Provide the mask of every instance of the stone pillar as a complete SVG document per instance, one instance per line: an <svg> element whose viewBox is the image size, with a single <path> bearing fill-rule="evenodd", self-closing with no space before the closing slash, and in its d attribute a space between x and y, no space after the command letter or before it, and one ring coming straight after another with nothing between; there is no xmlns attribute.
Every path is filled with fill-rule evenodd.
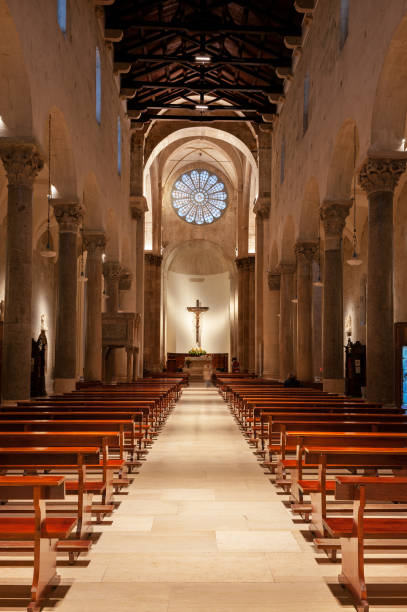
<svg viewBox="0 0 407 612"><path fill-rule="evenodd" d="M323 386L325 391L344 393L344 359L343 314L343 282L342 249L342 234L347 216L352 202L346 201L337 202L325 201L321 209L321 216L323 223L325 235L323 306Z"/></svg>
<svg viewBox="0 0 407 612"><path fill-rule="evenodd" d="M0 145L0 154L8 179L7 228L5 302L2 377L2 399L11 401L28 399L30 395L31 373L31 313L32 291L32 210L33 184L36 176L43 166L43 161L34 143L8 143Z"/></svg>
<svg viewBox="0 0 407 612"><path fill-rule="evenodd" d="M238 358L242 372L245 371L254 372L255 365L254 360L255 339L254 335L255 329L255 273L255 256L250 256L236 259L236 263L238 270Z"/></svg>
<svg viewBox="0 0 407 612"><path fill-rule="evenodd" d="M132 217L135 222L132 229L133 237L133 261L135 262L136 282L136 312L140 314L140 320L138 340L138 367L137 376L143 376L143 353L144 331L144 245L145 223L145 213L148 209L146 199L143 194L144 143L144 134L143 130L137 130L132 133L131 146L130 175L130 208Z"/></svg>
<svg viewBox="0 0 407 612"><path fill-rule="evenodd" d="M54 390L58 393L72 390L75 386L76 379L77 335L77 269L78 247L78 234L79 226L82 220L83 208L77 201L69 202L53 199L54 214L59 227L58 278L57 285L58 289L55 353L55 367Z"/></svg>
<svg viewBox="0 0 407 612"><path fill-rule="evenodd" d="M279 371L281 380L285 380L289 374L293 372L294 362L293 329L292 302L294 290L294 279L295 265L287 263L280 263L278 269L280 276L280 314L279 337L280 367Z"/></svg>
<svg viewBox="0 0 407 612"><path fill-rule="evenodd" d="M87 286L86 330L84 377L86 381L102 380L102 270L102 257L106 244L105 232L98 230L85 230L83 234L84 246L87 251L87 275L88 279Z"/></svg>
<svg viewBox="0 0 407 612"><path fill-rule="evenodd" d="M148 310L149 316L145 319L144 332L144 366L147 371L158 372L161 370L160 357L160 332L161 310L161 272L162 256L151 253L145 253L145 303L144 307L146 313Z"/></svg>
<svg viewBox="0 0 407 612"><path fill-rule="evenodd" d="M368 220L368 272L367 305L367 392L369 400L393 404L395 387L394 372L395 363L394 344L393 281L393 198L394 190L406 166L406 159L368 158L359 175L360 184L367 194L369 203Z"/></svg>
<svg viewBox="0 0 407 612"><path fill-rule="evenodd" d="M280 274L276 272L269 272L267 277L268 287L265 291L264 298L264 313L263 317L264 339L264 377L266 378L278 380L280 377L279 335L280 301Z"/></svg>
<svg viewBox="0 0 407 612"><path fill-rule="evenodd" d="M297 308L297 376L299 380L306 382L313 382L312 337L312 264L317 248L317 243L313 242L297 242L295 246L295 250L297 261L297 297L298 301Z"/></svg>

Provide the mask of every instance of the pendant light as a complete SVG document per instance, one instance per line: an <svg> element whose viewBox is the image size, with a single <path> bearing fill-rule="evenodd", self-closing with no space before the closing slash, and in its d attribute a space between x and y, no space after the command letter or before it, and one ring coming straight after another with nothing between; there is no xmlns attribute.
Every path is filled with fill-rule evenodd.
<svg viewBox="0 0 407 612"><path fill-rule="evenodd" d="M51 248L50 241L50 213L52 193L51 176L51 114L49 114L48 123L48 188L47 199L48 203L47 224L47 243L45 249L40 252L41 256L47 258L51 258L56 256L56 252Z"/></svg>
<svg viewBox="0 0 407 612"><path fill-rule="evenodd" d="M83 283L88 281L88 280L85 269L84 254L83 241L83 237L82 235L81 255L80 274L79 278L79 282ZM81 230L81 234L83 232L82 228Z"/></svg>
<svg viewBox="0 0 407 612"><path fill-rule="evenodd" d="M320 230L319 228L318 235L318 276L317 280L313 282L313 286L318 287L323 287L323 283L321 279L321 257L320 236Z"/></svg>
<svg viewBox="0 0 407 612"><path fill-rule="evenodd" d="M356 165L356 125L354 128L354 170L353 193L353 208L354 212L353 221L353 253L351 258L346 261L347 264L353 266L358 266L362 264L362 260L358 257L357 250L357 243L356 220L356 179L355 175Z"/></svg>

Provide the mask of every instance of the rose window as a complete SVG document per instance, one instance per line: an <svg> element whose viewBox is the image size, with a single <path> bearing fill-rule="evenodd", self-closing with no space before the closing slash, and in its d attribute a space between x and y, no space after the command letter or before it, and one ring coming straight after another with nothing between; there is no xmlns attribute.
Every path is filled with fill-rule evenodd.
<svg viewBox="0 0 407 612"><path fill-rule="evenodd" d="M191 172L185 173L175 182L172 192L172 204L178 216L190 223L200 225L209 224L220 218L226 209L227 205L227 195L224 184L219 180L218 176L205 170L192 170Z"/></svg>

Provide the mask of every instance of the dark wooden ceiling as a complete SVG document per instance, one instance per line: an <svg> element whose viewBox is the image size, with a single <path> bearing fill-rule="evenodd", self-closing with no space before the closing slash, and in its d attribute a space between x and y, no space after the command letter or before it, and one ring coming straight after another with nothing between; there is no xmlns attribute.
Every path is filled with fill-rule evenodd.
<svg viewBox="0 0 407 612"><path fill-rule="evenodd" d="M128 0L117 0L110 6L105 6L106 30L123 30L123 38L114 45L115 63L130 71L121 75L121 90L127 94L129 115L138 121L147 121L161 114L201 121L222 117L232 119L237 117L235 111L245 120L263 121L262 116L276 113L276 103L283 92L284 81L276 75L276 68L291 67L292 51L283 44L286 36L301 36L302 15L296 11L292 0ZM195 56L200 53L209 54L211 61L205 64L197 63ZM210 110L199 112L194 108L197 103L208 105Z"/></svg>

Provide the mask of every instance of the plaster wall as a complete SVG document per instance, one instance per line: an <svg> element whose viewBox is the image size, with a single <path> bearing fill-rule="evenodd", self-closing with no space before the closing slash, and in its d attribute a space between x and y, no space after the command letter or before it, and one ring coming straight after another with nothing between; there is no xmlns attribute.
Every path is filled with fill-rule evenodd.
<svg viewBox="0 0 407 612"><path fill-rule="evenodd" d="M198 298L203 306L209 306L209 310L201 316L201 334L202 346L207 352L230 353L230 287L229 272L219 274L192 276L169 271L167 279L166 307L167 317L167 352L186 352L195 346L195 316L191 313L187 312L186 307L195 305ZM190 278L198 279L200 280L191 282Z"/></svg>

